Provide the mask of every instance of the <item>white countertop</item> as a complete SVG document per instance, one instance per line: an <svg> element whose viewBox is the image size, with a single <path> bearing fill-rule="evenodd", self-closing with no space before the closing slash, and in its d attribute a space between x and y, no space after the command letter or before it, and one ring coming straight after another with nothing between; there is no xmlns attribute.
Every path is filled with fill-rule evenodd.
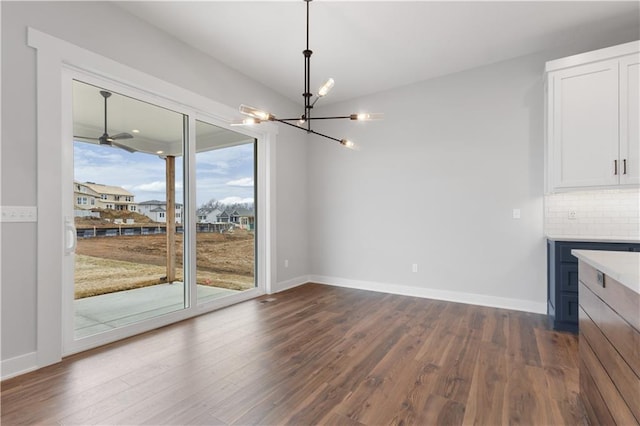
<svg viewBox="0 0 640 426"><path fill-rule="evenodd" d="M621 243L640 243L640 239L631 237L617 237L613 236L609 237L597 236L568 236L550 235L548 234L544 237L549 240L556 241L581 242L598 242Z"/></svg>
<svg viewBox="0 0 640 426"><path fill-rule="evenodd" d="M639 294L640 294L640 252L605 251L593 250L574 250L570 252L580 260L583 261Z"/></svg>

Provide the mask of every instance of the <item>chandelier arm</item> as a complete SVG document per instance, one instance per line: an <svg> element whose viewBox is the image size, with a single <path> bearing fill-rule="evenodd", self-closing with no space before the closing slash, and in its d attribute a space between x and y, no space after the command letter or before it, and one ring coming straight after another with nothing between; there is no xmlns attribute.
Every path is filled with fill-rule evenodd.
<svg viewBox="0 0 640 426"><path fill-rule="evenodd" d="M351 115L347 116L339 116L321 117L317 117L309 118L309 120L322 120L341 119L352 119Z"/></svg>
<svg viewBox="0 0 640 426"><path fill-rule="evenodd" d="M307 118L304 120L308 121L319 120L342 119L351 119L351 116L334 116L332 117L317 117ZM299 121L300 117L296 118L279 118L274 121Z"/></svg>
<svg viewBox="0 0 640 426"><path fill-rule="evenodd" d="M309 132L326 138L331 140L336 141L342 144L342 140L317 132L313 130L310 130Z"/></svg>
<svg viewBox="0 0 640 426"><path fill-rule="evenodd" d="M284 119L276 119L273 121L277 121L292 127L303 131L309 133L315 134L337 142L342 143L342 140L320 133L316 131L300 127L283 120Z"/></svg>

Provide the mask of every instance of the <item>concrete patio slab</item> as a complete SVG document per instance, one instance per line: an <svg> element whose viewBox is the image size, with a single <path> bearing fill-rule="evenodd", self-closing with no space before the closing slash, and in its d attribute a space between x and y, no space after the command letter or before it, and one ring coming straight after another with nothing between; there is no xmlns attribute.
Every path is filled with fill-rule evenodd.
<svg viewBox="0 0 640 426"><path fill-rule="evenodd" d="M184 286L181 281L169 284L161 284L74 300L75 314L75 338L81 338L127 325L184 308ZM197 285L198 302L201 303L236 293L240 291Z"/></svg>

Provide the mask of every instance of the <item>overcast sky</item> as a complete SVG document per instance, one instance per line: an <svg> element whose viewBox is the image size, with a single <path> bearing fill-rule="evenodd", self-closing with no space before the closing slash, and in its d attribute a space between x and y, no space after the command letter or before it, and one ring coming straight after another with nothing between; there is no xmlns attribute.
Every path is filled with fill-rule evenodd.
<svg viewBox="0 0 640 426"><path fill-rule="evenodd" d="M165 200L165 161L154 154L130 153L121 149L74 141L74 180L81 182L90 182L123 187L134 194L136 202L152 200ZM196 154L196 204L199 206L213 199L229 204L237 202L253 202L254 192L254 175L253 144L247 144L234 147L215 150ZM183 203L182 157L177 157L176 162L176 202Z"/></svg>

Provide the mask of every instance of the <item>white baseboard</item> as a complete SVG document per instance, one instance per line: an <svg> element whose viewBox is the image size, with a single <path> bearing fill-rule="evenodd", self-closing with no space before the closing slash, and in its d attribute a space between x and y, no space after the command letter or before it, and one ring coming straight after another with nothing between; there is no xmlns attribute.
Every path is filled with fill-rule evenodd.
<svg viewBox="0 0 640 426"><path fill-rule="evenodd" d="M310 282L357 289L424 298L499 308L529 312L541 314L546 314L547 302L536 302L527 300L460 292L426 288L377 282L354 280L342 278L325 276L311 275L309 278Z"/></svg>
<svg viewBox="0 0 640 426"><path fill-rule="evenodd" d="M3 380L23 374L37 369L37 356L36 351L1 361L0 369L1 373L1 380Z"/></svg>
<svg viewBox="0 0 640 426"><path fill-rule="evenodd" d="M297 277L284 281L276 283L272 288L272 293L276 293L292 288L296 287L309 282L311 280L307 274L303 276Z"/></svg>

